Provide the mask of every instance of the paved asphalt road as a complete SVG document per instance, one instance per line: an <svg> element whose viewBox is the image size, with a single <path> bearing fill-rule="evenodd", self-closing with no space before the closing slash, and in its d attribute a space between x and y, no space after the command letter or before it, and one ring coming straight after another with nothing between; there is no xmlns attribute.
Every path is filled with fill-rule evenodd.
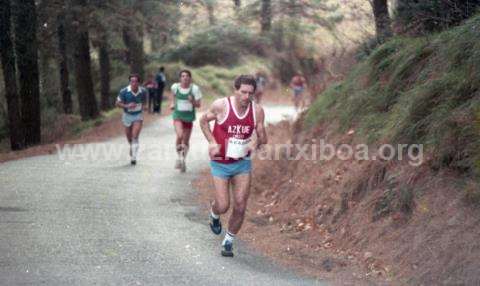
<svg viewBox="0 0 480 286"><path fill-rule="evenodd" d="M0 164L0 285L325 285L319 281L299 277L291 272L274 265L266 258L253 253L240 241L236 241L235 258L224 258L220 256L221 236L213 236L207 225L207 220L188 199L194 191L190 183L201 169L208 166L205 143L197 124L192 135L192 148L186 174L180 174L173 168L175 156L173 151L174 133L170 118L162 118L143 130L140 140L142 150L137 167L133 167L128 164L127 144L122 136L103 143L78 146L87 149L68 149L72 152L69 156L63 148L59 155L39 156ZM272 107L266 111L270 121L277 121L285 114L293 114L291 109ZM77 156L90 152L100 151L105 151L97 156ZM110 158L103 154L110 151Z"/></svg>

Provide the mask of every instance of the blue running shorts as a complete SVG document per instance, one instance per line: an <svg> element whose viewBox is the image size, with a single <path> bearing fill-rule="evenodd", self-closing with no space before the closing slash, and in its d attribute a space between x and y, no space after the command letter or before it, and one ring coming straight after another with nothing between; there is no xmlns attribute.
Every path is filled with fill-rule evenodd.
<svg viewBox="0 0 480 286"><path fill-rule="evenodd" d="M252 164L251 159L247 158L248 159L243 159L236 162L227 164L221 163L214 161L210 161L211 172L214 177L218 177L224 179L229 179L237 175L241 174L250 173L252 168Z"/></svg>

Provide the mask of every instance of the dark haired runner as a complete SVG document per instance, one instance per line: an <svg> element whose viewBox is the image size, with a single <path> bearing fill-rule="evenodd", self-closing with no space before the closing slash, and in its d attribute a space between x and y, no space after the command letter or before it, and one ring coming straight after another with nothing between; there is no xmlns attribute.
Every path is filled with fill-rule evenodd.
<svg viewBox="0 0 480 286"><path fill-rule="evenodd" d="M131 164L134 165L136 164L139 145L139 136L142 128L143 120L143 105L146 101L147 91L143 87L139 86L140 78L137 74L129 75L129 80L130 84L126 87L120 90L116 104L117 107L123 108L124 112L122 118L122 122L125 127L126 138L130 145Z"/></svg>
<svg viewBox="0 0 480 286"><path fill-rule="evenodd" d="M235 235L239 232L243 222L250 190L251 172L251 166L250 153L262 145L267 143L267 138L264 126L264 112L262 107L253 101L256 87L255 77L248 75L241 75L234 82L235 91L233 96L215 100L209 109L202 117L200 121L200 126L209 144L209 153L211 160L211 170L215 187L215 197L210 214L210 227L213 233L220 235L222 228L220 221L220 215L228 212L230 201L229 185L233 185L233 211L229 219L225 237L223 241L221 255L233 257L233 243ZM208 126L211 121L215 121L213 131ZM257 134L257 139L252 141L254 132Z"/></svg>

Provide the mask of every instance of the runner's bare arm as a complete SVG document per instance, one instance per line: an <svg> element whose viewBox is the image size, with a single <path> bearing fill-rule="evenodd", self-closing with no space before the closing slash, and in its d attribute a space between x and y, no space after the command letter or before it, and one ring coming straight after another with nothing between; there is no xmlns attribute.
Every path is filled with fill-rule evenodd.
<svg viewBox="0 0 480 286"><path fill-rule="evenodd" d="M134 103L126 104L122 102L124 101L121 101L121 100L117 98L116 105L117 107L122 108L128 108L135 107L131 105L134 105Z"/></svg>
<svg viewBox="0 0 480 286"><path fill-rule="evenodd" d="M201 104L201 99L197 100L194 100L194 107L196 108L200 108Z"/></svg>
<svg viewBox="0 0 480 286"><path fill-rule="evenodd" d="M175 107L175 93L172 92L171 100L170 104L170 108L172 111Z"/></svg>
<svg viewBox="0 0 480 286"><path fill-rule="evenodd" d="M194 94L189 95L189 99L192 104L195 108L200 108L201 104L201 92L198 86L197 85L193 85L192 88L192 93ZM196 99L198 95L198 97L200 98Z"/></svg>
<svg viewBox="0 0 480 286"><path fill-rule="evenodd" d="M209 144L214 144L218 143L216 142L210 129L209 122L210 122L217 119L218 115L221 114L223 107L223 99L219 99L215 100L207 111L207 112L202 115L200 119L200 126L203 133L207 140L208 140Z"/></svg>
<svg viewBox="0 0 480 286"><path fill-rule="evenodd" d="M220 150L220 145L216 141L210 129L209 122L217 119L224 111L223 99L216 99L213 103L208 111L204 114L202 116L200 120L200 126L202 131L209 143L208 151L209 155L212 160L219 154Z"/></svg>
<svg viewBox="0 0 480 286"><path fill-rule="evenodd" d="M201 99L195 100L193 96L190 95L189 98L190 101L195 108L200 108L201 104Z"/></svg>
<svg viewBox="0 0 480 286"><path fill-rule="evenodd" d="M268 140L264 124L265 119L265 115L264 111L262 107L257 105L257 108L255 109L256 115L256 126L255 128L257 136L256 142L257 148L261 147L263 145L267 144Z"/></svg>
<svg viewBox="0 0 480 286"><path fill-rule="evenodd" d="M125 105L122 101L118 100L116 102L116 106L120 108L125 108Z"/></svg>

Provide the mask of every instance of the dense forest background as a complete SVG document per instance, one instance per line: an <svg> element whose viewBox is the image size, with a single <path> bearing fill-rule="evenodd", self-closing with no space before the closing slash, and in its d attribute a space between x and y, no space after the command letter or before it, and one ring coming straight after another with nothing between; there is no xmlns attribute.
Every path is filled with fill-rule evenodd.
<svg viewBox="0 0 480 286"><path fill-rule="evenodd" d="M211 96L225 95L229 90L229 81L239 71L253 73L261 70L285 85L295 72L302 72L309 80L313 95L322 91L326 81L341 78L341 64L332 60L348 56L360 60L370 54L373 49L390 37L397 35L425 35L437 32L458 24L473 15L479 1L432 0L426 1L405 0L391 1L374 0L368 1L286 0L188 0L184 1L120 0L27 0L23 1L0 0L0 45L2 65L0 76L3 83L0 87L0 139L5 147L17 150L53 140L52 130L62 125L101 119L109 114L119 89L126 84L128 73L139 73L144 80L162 65L167 66L168 80L174 80L179 67L189 66L195 68L195 75Z"/></svg>

